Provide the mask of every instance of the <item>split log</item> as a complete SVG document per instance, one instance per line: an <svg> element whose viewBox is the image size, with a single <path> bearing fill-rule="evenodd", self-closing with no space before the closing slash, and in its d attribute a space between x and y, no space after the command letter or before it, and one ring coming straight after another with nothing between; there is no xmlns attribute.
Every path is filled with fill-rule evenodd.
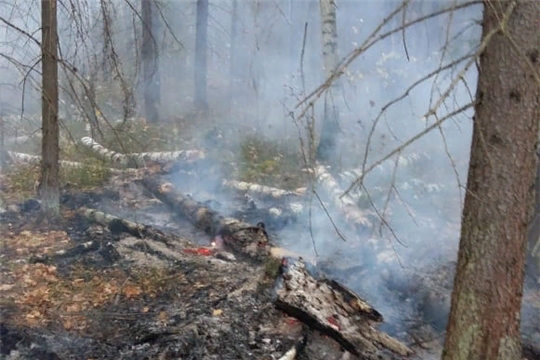
<svg viewBox="0 0 540 360"><path fill-rule="evenodd" d="M293 191L286 190L273 187L266 186L258 184L241 181L231 180L223 180L222 186L226 188L233 189L243 194L246 194L263 199L282 199L288 197L296 197L301 196L305 194L306 190L305 188L300 188Z"/></svg>
<svg viewBox="0 0 540 360"><path fill-rule="evenodd" d="M195 201L190 197L184 195L175 190L172 184L157 177L150 177L142 180L144 187L152 193L158 199L169 206L177 214L186 218L199 229L201 229L211 236L221 240L236 253L244 255L256 260L261 261L267 259L270 253L271 247L268 236L263 226L255 226L233 218L223 217L213 210L199 202Z"/></svg>
<svg viewBox="0 0 540 360"><path fill-rule="evenodd" d="M334 204L345 216L346 220L356 225L367 227L371 227L372 225L371 221L367 218L367 213L359 209L354 199L349 195L342 196L344 191L333 176L324 165L318 165L316 168L317 180L324 190L332 199Z"/></svg>
<svg viewBox="0 0 540 360"><path fill-rule="evenodd" d="M151 152L124 154L110 150L98 143L90 137L83 137L80 142L84 146L90 149L95 156L101 159L120 167L144 167L147 162L155 162L161 164L166 164L177 161L182 160L189 162L201 159L204 159L205 155L203 151L199 150L183 150L168 152Z"/></svg>
<svg viewBox="0 0 540 360"><path fill-rule="evenodd" d="M356 294L334 280L323 278L316 280L308 271L305 263L301 258L298 260L284 259L280 270L281 274L276 283L276 295L275 306L300 320L311 327L334 339L342 345L344 349L358 356L362 359L372 360L390 358L384 355L384 350L389 350L401 356L407 356L412 355L412 351L399 341L376 329L376 325L384 320L382 315L369 304L360 298Z"/></svg>

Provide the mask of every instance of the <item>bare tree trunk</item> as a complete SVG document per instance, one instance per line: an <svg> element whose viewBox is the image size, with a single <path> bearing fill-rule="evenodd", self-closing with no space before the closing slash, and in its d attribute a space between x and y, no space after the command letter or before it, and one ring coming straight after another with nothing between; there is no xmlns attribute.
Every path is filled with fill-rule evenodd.
<svg viewBox="0 0 540 360"><path fill-rule="evenodd" d="M141 15L143 24L142 49L142 53L144 88L145 116L147 120L155 123L159 122L159 117L158 106L160 97L159 90L159 67L157 43L154 28L153 8L155 4L153 0L141 0Z"/></svg>
<svg viewBox="0 0 540 360"><path fill-rule="evenodd" d="M208 10L209 4L208 0L197 0L196 31L195 58L195 105L201 110L205 111L208 109L207 96L207 45L208 47L207 36Z"/></svg>
<svg viewBox="0 0 540 360"><path fill-rule="evenodd" d="M336 7L335 0L320 0L321 29L322 31L322 52L325 75L326 78L330 77L337 67L339 61L338 52L338 39L336 15ZM332 84L325 97L324 114L323 122L319 144L317 148L317 159L321 161L329 161L335 155L336 145L336 137L338 129L339 115L339 110L336 102L338 93L339 83L336 79Z"/></svg>
<svg viewBox="0 0 540 360"><path fill-rule="evenodd" d="M47 217L53 218L59 216L59 135L58 112L58 74L57 51L58 40L57 27L57 0L41 0L42 12L42 107L42 158L41 169L40 194L42 202L42 210Z"/></svg>
<svg viewBox="0 0 540 360"><path fill-rule="evenodd" d="M483 359L516 360L522 358L520 334L520 312L523 290L525 253L528 224L532 215L533 193L537 162L535 152L540 116L540 87L538 81L540 62L540 2L527 0L509 1L485 1L483 25L483 40L490 41L481 56L470 163L464 208L458 262L444 352L442 358L446 360L468 360Z"/></svg>
<svg viewBox="0 0 540 360"><path fill-rule="evenodd" d="M229 87L229 105L231 109L236 96L238 77L239 79L239 70L237 41L238 35L238 0L232 0L231 26L230 55L230 64Z"/></svg>

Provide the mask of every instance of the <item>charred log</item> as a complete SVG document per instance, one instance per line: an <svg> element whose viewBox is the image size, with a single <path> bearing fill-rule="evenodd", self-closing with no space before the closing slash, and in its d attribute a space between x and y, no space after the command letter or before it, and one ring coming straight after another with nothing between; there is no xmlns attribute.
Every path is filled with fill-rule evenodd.
<svg viewBox="0 0 540 360"><path fill-rule="evenodd" d="M376 325L383 321L383 316L369 304L354 293L334 280L322 279L317 280L308 272L305 261L301 259L297 261L286 260L281 265L281 276L277 279L275 305L293 317L297 318L311 327L318 330L337 341L348 351L364 359L385 359L384 350L389 350L401 356L407 356L412 355L412 351L399 341L376 329Z"/></svg>
<svg viewBox="0 0 540 360"><path fill-rule="evenodd" d="M169 206L177 214L186 218L198 228L203 230L209 235L221 241L235 252L241 254L246 255L253 259L260 260L267 258L270 253L271 245L269 241L268 235L263 227L259 226L255 226L237 219L225 217L201 203L176 191L171 183L165 181L157 177L150 177L142 180L144 187L152 193L158 199Z"/></svg>
<svg viewBox="0 0 540 360"><path fill-rule="evenodd" d="M175 239L170 235L166 235L162 232L150 226L136 223L126 219L124 219L92 209L81 209L78 213L91 221L108 228L113 234L125 232L138 238L149 238L153 240L167 244L171 243Z"/></svg>

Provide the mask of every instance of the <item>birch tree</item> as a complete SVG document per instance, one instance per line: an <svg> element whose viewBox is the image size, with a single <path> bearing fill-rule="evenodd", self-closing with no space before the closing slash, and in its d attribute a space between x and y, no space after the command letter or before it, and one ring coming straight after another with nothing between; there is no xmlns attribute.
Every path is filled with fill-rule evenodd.
<svg viewBox="0 0 540 360"><path fill-rule="evenodd" d="M444 360L507 359L521 359L520 312L523 292L525 253L528 225L532 214L537 158L535 153L540 116L540 17L540 2L524 0L512 1L497 1L489 0L484 2L483 43L486 47L480 58L480 70L477 89L471 155L463 214L459 253L450 314L443 356Z"/></svg>
<svg viewBox="0 0 540 360"><path fill-rule="evenodd" d="M331 77L338 65L339 60L338 51L338 38L336 16L336 7L335 0L320 0L320 8L322 39L322 53L325 79ZM339 113L339 109L335 100L338 92L339 82L334 80L325 97L323 121L319 144L317 148L317 159L324 161L329 161L336 148L336 137L338 129Z"/></svg>

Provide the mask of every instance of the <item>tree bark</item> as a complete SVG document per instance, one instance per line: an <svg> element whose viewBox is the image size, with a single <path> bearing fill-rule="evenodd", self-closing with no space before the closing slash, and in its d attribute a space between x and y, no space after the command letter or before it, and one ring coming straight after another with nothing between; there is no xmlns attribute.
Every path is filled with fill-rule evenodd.
<svg viewBox="0 0 540 360"><path fill-rule="evenodd" d="M57 27L57 0L41 0L42 12L42 105L42 155L41 170L40 195L42 202L42 208L46 216L53 218L59 216L59 135L58 112L58 74L57 51L58 40Z"/></svg>
<svg viewBox="0 0 540 360"><path fill-rule="evenodd" d="M159 122L159 117L158 106L160 98L160 88L159 84L160 80L157 43L154 30L155 26L153 11L155 4L153 0L141 0L141 15L143 24L142 39L142 60L143 64L144 92L145 116L148 121L155 123Z"/></svg>
<svg viewBox="0 0 540 360"><path fill-rule="evenodd" d="M471 156L463 214L458 262L444 352L442 360L509 359L521 359L520 312L523 290L525 250L528 224L532 214L534 185L537 162L535 153L540 115L540 87L538 81L540 68L540 2L524 0L512 1L491 1L485 1L483 25L483 39L487 39L495 32L480 58L480 71L477 90Z"/></svg>
<svg viewBox="0 0 540 360"><path fill-rule="evenodd" d="M207 96L207 34L208 14L209 0L197 0L196 29L195 56L195 104L198 109L205 111L208 109Z"/></svg>

